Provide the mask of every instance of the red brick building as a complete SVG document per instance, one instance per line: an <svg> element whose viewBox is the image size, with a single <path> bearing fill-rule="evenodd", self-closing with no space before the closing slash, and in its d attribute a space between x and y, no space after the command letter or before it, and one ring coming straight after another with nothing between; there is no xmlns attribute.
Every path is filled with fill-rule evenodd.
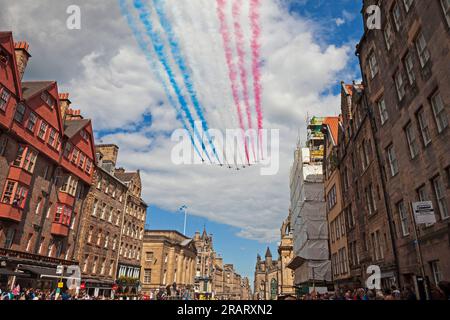
<svg viewBox="0 0 450 320"><path fill-rule="evenodd" d="M14 280L23 286L49 286L53 281L56 266L60 264L67 265L75 265L75 248L80 226L80 218L87 192L92 181L95 153L91 121L81 117L80 112L69 109L68 94L58 94L57 83L53 81L21 82L29 57L28 44L24 42L14 44L11 32L0 32L0 202L0 283L2 287L9 285Z"/></svg>
<svg viewBox="0 0 450 320"><path fill-rule="evenodd" d="M410 0L366 0L364 4L363 13L369 5L380 5L382 16L382 30L366 30L357 50L360 61L365 89L363 103L367 104L374 133L376 150L382 169L380 173L385 190L391 235L394 240L398 267L397 284L413 288L422 298L426 296L424 288L426 282L431 287L443 280L450 280L450 144L449 112L450 107L450 77L449 73L450 49L450 6L448 0L430 0L426 1ZM410 204L418 201L429 201L433 203L436 223L420 225L416 229ZM418 247L416 240L416 230L418 234Z"/></svg>

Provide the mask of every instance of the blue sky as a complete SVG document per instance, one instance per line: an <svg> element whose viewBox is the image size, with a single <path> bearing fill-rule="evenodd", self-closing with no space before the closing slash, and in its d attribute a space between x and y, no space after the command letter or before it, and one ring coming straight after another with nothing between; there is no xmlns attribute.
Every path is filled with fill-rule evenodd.
<svg viewBox="0 0 450 320"><path fill-rule="evenodd" d="M321 31L316 35L319 42L327 45L334 44L338 46L350 44L353 49L362 34L362 22L360 14L361 6L361 0L293 0L285 2L292 14L311 19L321 26ZM236 236L240 229L224 224L214 223L206 218L188 215L187 235L191 236L197 231L202 231L205 225L208 233L212 233L214 238L214 246L216 251L223 256L225 263L233 263L241 274L249 277L253 282L253 275L257 252L264 256L267 245L271 249L273 256L277 258L277 242L266 243L255 240L251 240ZM147 228L154 229L173 229L183 232L184 215L178 212L171 212L161 209L156 206L151 206L148 211L147 222ZM357 59L352 53L352 59L349 67L358 73ZM333 94L337 94L340 90L337 79L336 86L332 87ZM354 79L343 79L351 82ZM255 212L255 220L259 213ZM338 24L336 19L342 19ZM281 227L281 220L277 228ZM179 206L184 205L180 201Z"/></svg>

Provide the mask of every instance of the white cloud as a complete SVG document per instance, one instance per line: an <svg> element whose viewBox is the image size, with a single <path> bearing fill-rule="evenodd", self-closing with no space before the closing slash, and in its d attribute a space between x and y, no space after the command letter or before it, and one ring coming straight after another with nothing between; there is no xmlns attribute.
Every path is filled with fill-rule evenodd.
<svg viewBox="0 0 450 320"><path fill-rule="evenodd" d="M339 98L330 93L332 87L338 85L340 75L349 72L346 68L351 51L349 46L338 47L319 42L314 36L317 26L311 21L289 15L276 0L263 0L262 13L263 100L265 127L280 129L280 173L274 176L260 176L258 166L238 171L212 166L174 166L170 160L170 152L173 145L169 138L161 134L182 126L176 121L174 112L167 103L160 84L156 81L118 9L109 2L80 3L84 17L82 34L65 31L48 32L44 37L38 30L51 30L50 26L61 25L61 19L49 17L61 11L68 2L62 1L55 6L53 1L45 0L52 5L31 6L35 1L19 0L6 5L10 13L0 13L8 18L13 10L16 18L3 21L16 32L31 42L31 51L35 46L39 49L32 59L32 74L39 78L56 75L53 65L71 70L61 80L60 87L71 92L74 106L80 106L86 115L93 118L95 128L111 132L102 138L104 142L114 142L120 145L119 164L131 169L141 169L145 202L175 211L182 203L188 205L191 213L240 228L239 236L264 242L278 240L280 225L288 212L289 200L289 173L299 129L304 132L306 115L336 115L339 107ZM218 26L215 17L214 1L204 0L187 1L167 0L170 17L176 20L174 25L192 68L195 83L212 127L224 128L236 125L236 115L230 112L232 105L226 66L220 37L216 34ZM148 112L152 117L151 126L141 123ZM33 14L40 17L38 29L30 18ZM246 37L250 31L243 16L242 20ZM39 9L54 7L49 13ZM56 53L49 44L57 44ZM139 130L132 130L139 123Z"/></svg>

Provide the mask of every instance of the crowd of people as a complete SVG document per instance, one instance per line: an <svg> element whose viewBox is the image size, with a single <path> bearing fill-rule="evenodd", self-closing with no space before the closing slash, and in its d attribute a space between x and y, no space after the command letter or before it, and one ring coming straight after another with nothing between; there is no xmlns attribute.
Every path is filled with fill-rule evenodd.
<svg viewBox="0 0 450 320"><path fill-rule="evenodd" d="M47 290L28 288L21 288L17 286L10 290L0 289L0 300L190 300L198 298L189 290L185 289L174 289L169 287L152 290L148 295L138 294L130 296L128 295L114 294L110 296L98 295L89 294L85 289L77 293L70 290L66 290L60 291L59 289ZM354 290L346 289L340 289L333 292L321 293L313 291L313 292L302 296L299 300L360 300L364 301L373 300L407 300L412 301L419 300L414 290L408 287L399 290L395 285L389 289L381 290L359 288ZM429 298L432 300L450 300L450 282L443 281L437 286L432 284L429 291Z"/></svg>
<svg viewBox="0 0 450 320"><path fill-rule="evenodd" d="M406 287L400 290L395 286L393 286L389 289L380 290L359 288L354 290L346 289L340 289L332 293L322 293L314 292L302 296L301 300L361 300L365 301L372 300L405 300L414 301L419 300L414 290L410 287ZM450 300L450 282L441 281L438 286L432 284L429 291L429 299L434 300Z"/></svg>

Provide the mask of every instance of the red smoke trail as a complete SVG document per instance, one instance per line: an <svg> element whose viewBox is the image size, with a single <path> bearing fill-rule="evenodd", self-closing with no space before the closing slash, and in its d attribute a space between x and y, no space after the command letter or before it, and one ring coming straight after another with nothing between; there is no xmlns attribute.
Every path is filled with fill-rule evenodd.
<svg viewBox="0 0 450 320"><path fill-rule="evenodd" d="M226 59L229 71L229 76L231 84L231 88L233 97L237 110L239 122L242 132L244 142L245 146L245 150L247 162L249 163L249 158L247 141L244 134L245 130L241 107L239 99L237 80L237 74L236 69L233 62L232 56L233 54L231 46L230 35L227 24L225 16L225 10L226 0L216 0L217 4L217 13L220 23L220 31L222 36Z"/></svg>
<svg viewBox="0 0 450 320"><path fill-rule="evenodd" d="M261 104L261 93L262 89L261 84L260 57L260 36L261 34L259 8L260 8L261 0L251 0L250 5L250 17L252 33L251 47L252 49L252 61L253 83L254 87L255 107L257 115L258 127L258 145L260 146L261 156L262 158L262 149L261 143L262 139L263 117L262 109Z"/></svg>
<svg viewBox="0 0 450 320"><path fill-rule="evenodd" d="M234 21L234 26L236 45L238 55L239 59L239 65L241 84L243 89L244 105L245 103L248 124L248 128L251 130L253 128L249 98L248 85L247 75L247 71L245 67L245 57L246 55L244 49L244 38L242 28L240 23L240 19L242 6L242 0L234 0L232 8L233 17ZM251 141L253 154L255 161L256 159L253 135L251 135Z"/></svg>

